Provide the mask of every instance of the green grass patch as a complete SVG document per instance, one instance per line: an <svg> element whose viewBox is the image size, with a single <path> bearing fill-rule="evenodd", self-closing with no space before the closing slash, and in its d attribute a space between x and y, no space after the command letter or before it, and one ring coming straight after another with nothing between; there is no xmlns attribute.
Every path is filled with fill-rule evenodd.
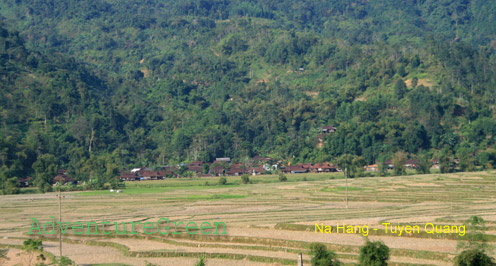
<svg viewBox="0 0 496 266"><path fill-rule="evenodd" d="M215 200L232 199L245 198L248 196L246 195L242 195L222 194L215 194L213 195L192 195L184 197L167 198L163 198L163 200Z"/></svg>
<svg viewBox="0 0 496 266"><path fill-rule="evenodd" d="M219 177L203 178L176 178L163 180L131 181L125 182L126 188L122 189L122 193L109 192L109 190L86 191L78 193L78 195L85 196L92 196L128 194L146 194L161 193L179 190L199 190L216 188L237 187L242 185L241 180L239 176L227 176L227 185L218 185ZM288 182L300 182L303 178L307 178L307 181L321 181L331 179L336 179L343 178L341 173L314 174L309 173L309 174L287 174ZM255 176L250 176L250 180L252 184L280 183L278 175L259 175Z"/></svg>
<svg viewBox="0 0 496 266"><path fill-rule="evenodd" d="M0 249L0 258L6 258L6 255L9 249Z"/></svg>
<svg viewBox="0 0 496 266"><path fill-rule="evenodd" d="M161 193L179 190L200 190L213 188L232 187L234 186L230 185L225 185L221 186L217 185L215 186L186 186L182 187L178 186L164 187L154 187L126 188L122 189L123 193L109 192L109 190L87 191L78 193L79 195L83 196L112 195L116 196L124 194L124 195L128 194L133 195L146 194Z"/></svg>
<svg viewBox="0 0 496 266"><path fill-rule="evenodd" d="M38 188L34 187L29 187L25 188L20 188L20 194L34 194L39 193L39 192Z"/></svg>

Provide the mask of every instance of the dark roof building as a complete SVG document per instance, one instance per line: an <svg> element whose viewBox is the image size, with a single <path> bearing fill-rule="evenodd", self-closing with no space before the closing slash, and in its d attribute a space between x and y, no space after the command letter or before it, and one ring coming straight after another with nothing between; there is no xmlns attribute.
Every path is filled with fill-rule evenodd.
<svg viewBox="0 0 496 266"><path fill-rule="evenodd" d="M249 172L245 168L235 167L231 166L228 170L227 169L226 175L233 176L237 176L242 175Z"/></svg>
<svg viewBox="0 0 496 266"><path fill-rule="evenodd" d="M314 164L311 168L311 171L314 172L332 172L336 171L336 167L335 166L328 163L316 163L318 164Z"/></svg>
<svg viewBox="0 0 496 266"><path fill-rule="evenodd" d="M53 182L54 186L57 183L64 185L71 183L73 184L77 184L77 181L74 179L65 175L66 174L58 174L58 175L54 177Z"/></svg>
<svg viewBox="0 0 496 266"><path fill-rule="evenodd" d="M210 174L211 174L215 176L223 176L225 174L225 170L223 166L221 166L217 165L213 167L210 170Z"/></svg>
<svg viewBox="0 0 496 266"><path fill-rule="evenodd" d="M321 131L325 133L332 133L336 132L337 128L336 130L336 127L332 126L323 126L322 128L321 126Z"/></svg>
<svg viewBox="0 0 496 266"><path fill-rule="evenodd" d="M299 173L304 173L308 172L308 169L301 166L302 165L298 165L296 166L288 166L283 169L282 170L283 173L294 173L292 174Z"/></svg>

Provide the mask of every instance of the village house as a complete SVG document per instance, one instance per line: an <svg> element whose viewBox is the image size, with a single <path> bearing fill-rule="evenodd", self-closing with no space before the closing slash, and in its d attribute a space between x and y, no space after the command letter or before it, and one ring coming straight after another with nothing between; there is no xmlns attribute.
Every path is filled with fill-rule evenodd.
<svg viewBox="0 0 496 266"><path fill-rule="evenodd" d="M386 160L385 159L385 164L389 170L393 169L394 167L393 163L392 165L392 160L390 159Z"/></svg>
<svg viewBox="0 0 496 266"><path fill-rule="evenodd" d="M31 177L29 176L25 178L17 178L17 182L18 182L20 187L28 187L30 183Z"/></svg>
<svg viewBox="0 0 496 266"><path fill-rule="evenodd" d="M123 181L139 181L139 177L137 176L136 172L121 172L120 179Z"/></svg>
<svg viewBox="0 0 496 266"><path fill-rule="evenodd" d="M416 167L418 164L418 160L414 159L408 159L410 160L406 160L405 163L405 167L410 168L416 168Z"/></svg>
<svg viewBox="0 0 496 266"><path fill-rule="evenodd" d="M249 169L249 173L252 175L259 175L264 173L265 171L265 169L261 166L257 167L253 167Z"/></svg>
<svg viewBox="0 0 496 266"><path fill-rule="evenodd" d="M282 170L283 173L289 173L293 174L302 173L306 173L308 172L308 168L303 167L301 164L300 165L292 166L288 166L283 169Z"/></svg>
<svg viewBox="0 0 496 266"><path fill-rule="evenodd" d="M373 164L365 166L364 165L365 171L369 171L374 172L378 171L378 169L379 169L377 164Z"/></svg>
<svg viewBox="0 0 496 266"><path fill-rule="evenodd" d="M265 163L269 162L273 160L272 158L259 156L256 156L252 158L252 161L256 163Z"/></svg>
<svg viewBox="0 0 496 266"><path fill-rule="evenodd" d="M203 166L204 163L201 161L196 161L192 162L186 165L189 166Z"/></svg>
<svg viewBox="0 0 496 266"><path fill-rule="evenodd" d="M204 163L200 161L194 161L196 162L192 162L186 165L188 169L188 171L195 172L193 173L199 174L203 173L203 165Z"/></svg>
<svg viewBox="0 0 496 266"><path fill-rule="evenodd" d="M226 175L231 176L239 176L248 173L247 169L239 167L233 166L232 166L226 171Z"/></svg>
<svg viewBox="0 0 496 266"><path fill-rule="evenodd" d="M74 179L68 176L67 175L67 171L64 169L60 169L59 168L58 173L54 178L53 181L53 185L56 185L57 183L61 185L65 185L72 184L77 185L77 181Z"/></svg>
<svg viewBox="0 0 496 266"><path fill-rule="evenodd" d="M231 162L231 158L227 157L223 158L216 158L215 162L213 163L227 162L227 163Z"/></svg>
<svg viewBox="0 0 496 266"><path fill-rule="evenodd" d="M328 163L318 163L311 166L310 171L315 173L330 172L336 172L336 168L335 166Z"/></svg>
<svg viewBox="0 0 496 266"><path fill-rule="evenodd" d="M214 176L223 176L225 175L225 171L224 167L219 165L216 165L210 168L210 174Z"/></svg>
<svg viewBox="0 0 496 266"><path fill-rule="evenodd" d="M179 170L177 166L170 166L168 165L163 167L164 177L178 177L178 172Z"/></svg>
<svg viewBox="0 0 496 266"><path fill-rule="evenodd" d="M324 126L322 127L321 128L321 132L326 133L335 133L337 129L335 128L337 127L331 126Z"/></svg>
<svg viewBox="0 0 496 266"><path fill-rule="evenodd" d="M129 181L150 180L160 180L164 179L165 175L164 171L153 171L149 168L141 167L143 168L135 168L130 171L131 172L121 171L120 178L120 179L124 181Z"/></svg>
<svg viewBox="0 0 496 266"><path fill-rule="evenodd" d="M312 167L312 164L310 163L302 163L304 164L299 164L296 166L301 166L303 168L307 169L307 172L309 172Z"/></svg>
<svg viewBox="0 0 496 266"><path fill-rule="evenodd" d="M136 174L139 176L140 180L159 180L164 179L164 172L160 171L141 171Z"/></svg>

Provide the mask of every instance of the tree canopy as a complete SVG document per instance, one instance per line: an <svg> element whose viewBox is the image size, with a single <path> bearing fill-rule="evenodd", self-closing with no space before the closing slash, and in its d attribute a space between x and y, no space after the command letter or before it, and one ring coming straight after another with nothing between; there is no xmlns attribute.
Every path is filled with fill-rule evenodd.
<svg viewBox="0 0 496 266"><path fill-rule="evenodd" d="M495 143L496 60L494 16L496 5L493 1L321 1L275 1L259 0L241 1L75 0L62 1L6 0L0 2L0 157L2 193L15 193L14 180L18 177L34 176L41 183L50 181L34 165L41 169L49 154L56 167L66 169L76 180L97 183L115 180L117 170L138 166L159 166L190 161L210 162L219 157L230 157L237 161L260 154L288 162L327 162L345 154L360 156L367 165L400 151L413 155L423 153L439 157L442 171L451 172L453 157L458 156L465 171L473 170L475 166L492 169L496 162ZM337 132L322 134L321 127L333 125Z"/></svg>

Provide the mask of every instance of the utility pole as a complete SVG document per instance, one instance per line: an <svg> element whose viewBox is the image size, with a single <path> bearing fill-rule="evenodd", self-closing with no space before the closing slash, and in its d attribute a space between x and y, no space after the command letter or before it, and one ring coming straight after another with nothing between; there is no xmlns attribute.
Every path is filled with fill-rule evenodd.
<svg viewBox="0 0 496 266"><path fill-rule="evenodd" d="M348 178L349 169L346 169L345 179L346 187L346 208L348 208L348 180L347 182Z"/></svg>
<svg viewBox="0 0 496 266"><path fill-rule="evenodd" d="M59 213L59 247L59 251L60 259L62 259L62 237L61 228L62 220L61 203L61 192L59 189L58 193L58 197Z"/></svg>
<svg viewBox="0 0 496 266"><path fill-rule="evenodd" d="M303 266L303 264L302 253L299 253L298 256L298 266Z"/></svg>

